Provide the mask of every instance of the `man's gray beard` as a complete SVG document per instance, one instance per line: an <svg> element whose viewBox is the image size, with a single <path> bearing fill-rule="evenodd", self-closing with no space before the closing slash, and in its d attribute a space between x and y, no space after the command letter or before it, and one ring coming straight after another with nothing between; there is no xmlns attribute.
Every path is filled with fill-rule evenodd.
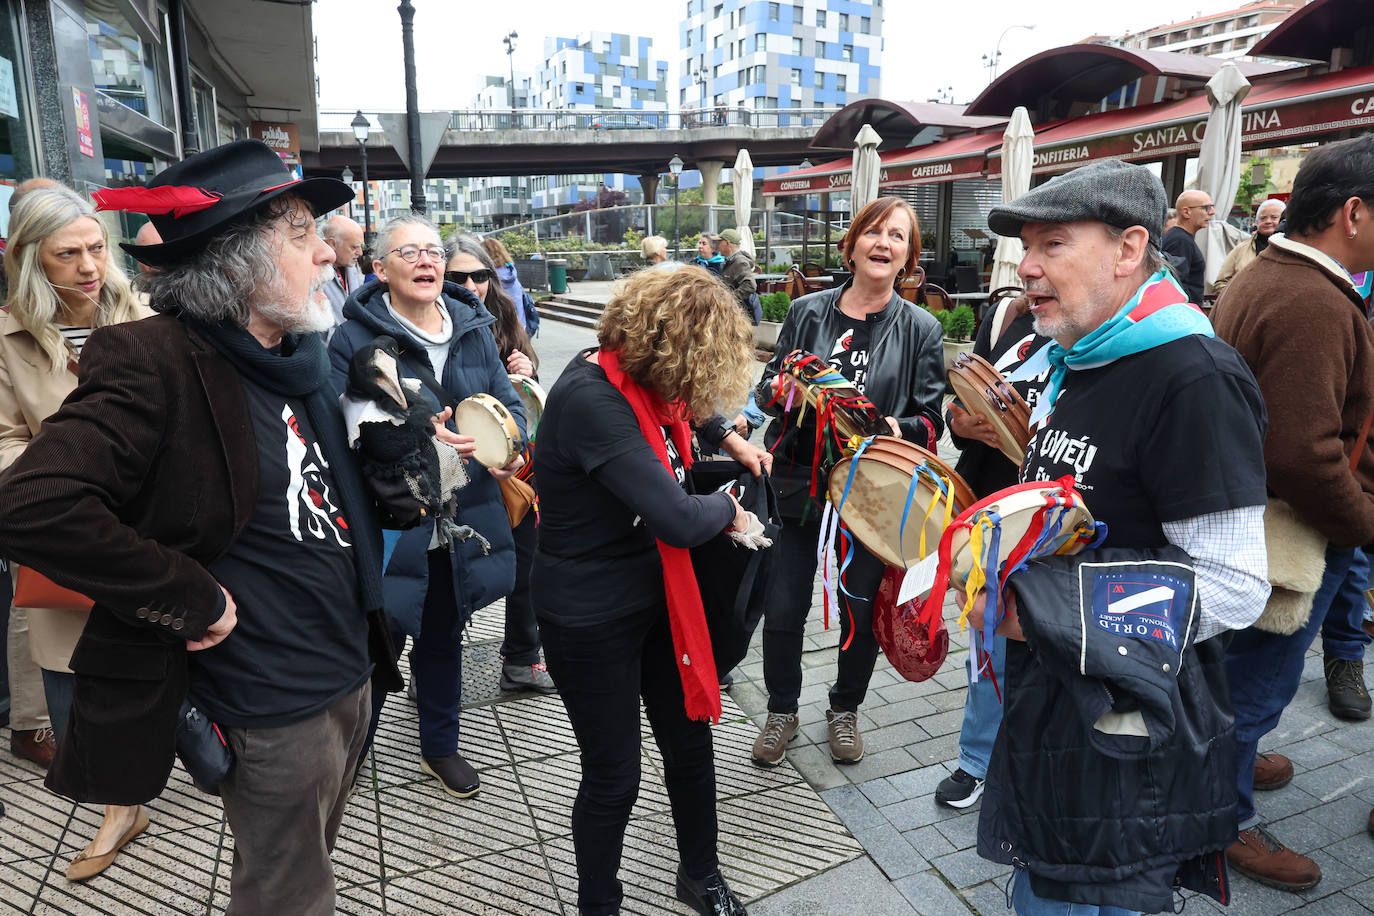
<svg viewBox="0 0 1374 916"><path fill-rule="evenodd" d="M333 276L333 266L324 265L303 301L290 304L285 303L279 288L279 282L274 282L266 297L267 301L256 305L254 310L267 320L281 327L285 333L300 334L315 333L327 331L334 326L334 318L331 306L321 292Z"/></svg>

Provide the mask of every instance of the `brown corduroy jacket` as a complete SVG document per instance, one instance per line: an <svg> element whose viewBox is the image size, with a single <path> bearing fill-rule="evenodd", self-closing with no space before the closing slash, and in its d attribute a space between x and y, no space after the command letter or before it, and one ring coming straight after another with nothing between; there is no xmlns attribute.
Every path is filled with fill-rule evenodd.
<svg viewBox="0 0 1374 916"><path fill-rule="evenodd" d="M1276 237L1261 255L1234 278L1212 315L1217 335L1236 348L1247 361L1261 388L1270 420L1264 456L1270 493L1290 504L1299 516L1339 548L1374 542L1374 450L1367 441L1353 473L1348 461L1374 407L1374 330L1365 316L1363 301L1333 261L1287 239Z"/></svg>

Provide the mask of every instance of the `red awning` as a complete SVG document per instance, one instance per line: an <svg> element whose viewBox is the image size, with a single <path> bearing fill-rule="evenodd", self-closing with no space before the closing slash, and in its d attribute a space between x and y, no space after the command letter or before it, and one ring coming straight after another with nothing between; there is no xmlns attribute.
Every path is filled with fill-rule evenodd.
<svg viewBox="0 0 1374 916"><path fill-rule="evenodd" d="M1146 161L1199 151L1209 109L1207 96L1194 96L1186 99L1096 114L1039 126L1035 140L1035 173L1067 170L1093 160L1107 158ZM1287 142L1303 142L1337 130L1374 126L1374 67L1362 67L1305 79L1256 84L1247 96L1243 108L1243 145L1247 148L1262 148ZM989 156L988 177L1001 177L1001 158L994 152Z"/></svg>
<svg viewBox="0 0 1374 916"><path fill-rule="evenodd" d="M1002 143L1001 131L968 135L916 148L893 150L880 153L880 188L898 187L965 178L982 178L985 166L987 150ZM851 182L852 156L765 179L762 194L767 197L790 196L848 190Z"/></svg>

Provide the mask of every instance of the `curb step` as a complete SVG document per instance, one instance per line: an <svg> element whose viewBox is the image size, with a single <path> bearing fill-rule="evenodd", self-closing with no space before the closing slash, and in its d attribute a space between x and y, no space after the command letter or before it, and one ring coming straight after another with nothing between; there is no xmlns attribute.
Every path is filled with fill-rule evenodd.
<svg viewBox="0 0 1374 916"><path fill-rule="evenodd" d="M602 303L589 300L577 299L560 295L542 301L538 307L541 317L589 329L595 329L603 307Z"/></svg>

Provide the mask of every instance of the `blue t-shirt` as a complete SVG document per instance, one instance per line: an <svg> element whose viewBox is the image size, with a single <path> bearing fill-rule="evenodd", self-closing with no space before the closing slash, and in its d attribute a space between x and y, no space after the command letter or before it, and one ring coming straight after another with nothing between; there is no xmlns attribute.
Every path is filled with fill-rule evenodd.
<svg viewBox="0 0 1374 916"><path fill-rule="evenodd" d="M361 686L370 676L366 618L360 604L351 535L328 464L300 400L276 395L243 377L259 455L259 496L257 506L244 530L225 555L209 566L209 572L231 593L237 606L237 626L220 645L190 655L190 695L193 703L217 723L237 727L280 727L308 719Z"/></svg>

